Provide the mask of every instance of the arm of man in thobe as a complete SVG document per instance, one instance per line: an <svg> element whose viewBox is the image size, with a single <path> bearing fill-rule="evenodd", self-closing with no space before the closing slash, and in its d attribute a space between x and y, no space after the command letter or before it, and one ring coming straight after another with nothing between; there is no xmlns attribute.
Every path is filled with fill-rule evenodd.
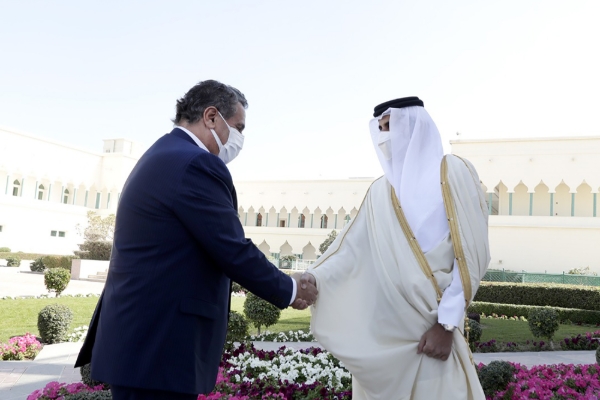
<svg viewBox="0 0 600 400"><path fill-rule="evenodd" d="M418 354L424 353L428 356L440 359L444 361L449 357L452 345L453 332L448 332L443 328L441 324L446 324L459 327L463 320L464 316L464 295L458 267L455 260L453 271L453 278L451 283L444 292L438 308L438 322L423 335L418 347Z"/></svg>

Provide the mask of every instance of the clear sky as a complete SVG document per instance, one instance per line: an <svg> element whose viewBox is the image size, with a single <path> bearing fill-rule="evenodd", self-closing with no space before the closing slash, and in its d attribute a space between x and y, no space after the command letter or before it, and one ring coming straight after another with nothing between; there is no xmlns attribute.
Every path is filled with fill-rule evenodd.
<svg viewBox="0 0 600 400"><path fill-rule="evenodd" d="M175 101L200 80L216 79L239 88L249 100L243 153L229 165L235 179L276 179L370 177L382 175L369 137L368 124L374 105L398 97L418 95L440 129L446 150L453 139L600 135L597 118L600 107L600 1L505 0L501 1L424 0L358 1L183 1L58 1L0 0L0 126L98 151L104 138L127 137L148 146L172 128Z"/></svg>

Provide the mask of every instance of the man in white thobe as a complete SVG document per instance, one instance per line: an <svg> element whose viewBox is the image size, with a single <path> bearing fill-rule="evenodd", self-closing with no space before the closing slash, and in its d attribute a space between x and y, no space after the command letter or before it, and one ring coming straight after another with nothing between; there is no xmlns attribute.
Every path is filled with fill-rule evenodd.
<svg viewBox="0 0 600 400"><path fill-rule="evenodd" d="M318 286L319 296L312 310L311 328L319 343L343 362L353 375L353 400L426 399L484 399L470 350L463 335L465 312L476 292L490 261L487 226L487 209L478 176L471 163L454 155L444 155L440 135L433 121L416 96L389 101L377 106L370 124L372 140L385 175L372 184L357 214L309 271Z"/></svg>

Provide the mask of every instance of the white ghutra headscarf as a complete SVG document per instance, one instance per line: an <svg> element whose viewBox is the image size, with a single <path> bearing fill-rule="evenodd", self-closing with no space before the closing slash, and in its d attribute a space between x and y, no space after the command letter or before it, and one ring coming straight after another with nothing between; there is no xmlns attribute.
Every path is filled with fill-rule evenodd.
<svg viewBox="0 0 600 400"><path fill-rule="evenodd" d="M440 166L444 154L440 134L435 124L423 106L410 106L403 108L389 108L380 115L370 121L370 131L374 146L386 178L395 190L407 220L421 248L425 253L439 244L450 233L443 201L440 180ZM380 131L378 122L384 115L390 115L389 132Z"/></svg>

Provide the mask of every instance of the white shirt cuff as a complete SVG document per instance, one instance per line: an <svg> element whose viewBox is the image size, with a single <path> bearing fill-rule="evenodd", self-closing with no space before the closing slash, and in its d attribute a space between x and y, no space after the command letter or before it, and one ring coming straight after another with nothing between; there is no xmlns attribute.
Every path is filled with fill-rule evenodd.
<svg viewBox="0 0 600 400"><path fill-rule="evenodd" d="M290 277L292 281L293 287L291 299L289 303L290 306L294 301L296 297L297 293L297 283L295 279Z"/></svg>
<svg viewBox="0 0 600 400"><path fill-rule="evenodd" d="M453 270L453 278L451 283L444 292L438 308L438 322L441 324L446 324L458 327L461 327L464 322L465 304L464 294L461 280L457 264L455 259Z"/></svg>

